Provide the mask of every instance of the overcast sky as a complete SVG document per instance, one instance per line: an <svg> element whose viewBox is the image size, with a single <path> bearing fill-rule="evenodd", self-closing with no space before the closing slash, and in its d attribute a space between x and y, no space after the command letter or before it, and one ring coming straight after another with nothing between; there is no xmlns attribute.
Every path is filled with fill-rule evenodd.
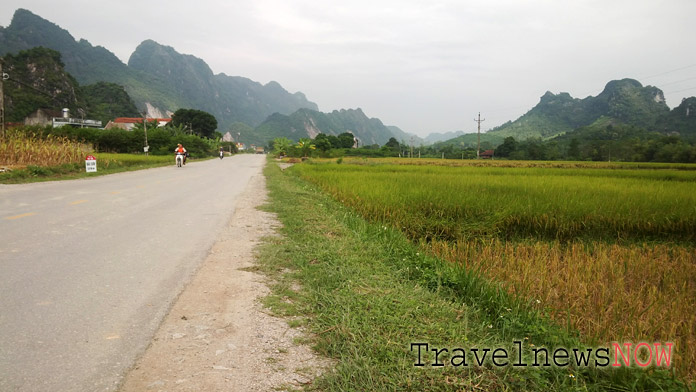
<svg viewBox="0 0 696 392"><path fill-rule="evenodd" d="M611 79L633 78L664 90L668 105L675 108L683 98L696 95L696 0L459 0L323 0L184 1L4 0L0 12L0 25L7 27L16 8L24 8L68 30L75 37L109 49L125 63L142 40L151 39L202 59L217 73L246 77L265 84L274 79L290 92L301 91L324 112L359 107L370 117L378 117L385 123L425 137L429 132L476 131L475 117L481 111L482 131L517 118L536 105L544 92L567 92L578 98L599 94Z"/></svg>

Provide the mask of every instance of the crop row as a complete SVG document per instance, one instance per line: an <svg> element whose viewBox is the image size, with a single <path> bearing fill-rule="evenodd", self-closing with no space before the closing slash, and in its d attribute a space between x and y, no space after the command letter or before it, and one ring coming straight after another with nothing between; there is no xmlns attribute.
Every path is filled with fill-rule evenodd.
<svg viewBox="0 0 696 392"><path fill-rule="evenodd" d="M678 368L691 379L696 379L696 274L696 172L690 170L654 169L559 168L471 166L465 167L390 165L303 164L294 166L292 170L371 220L397 227L428 250L443 259L476 271L501 283L510 292L528 299L533 306L539 306L560 323L574 325L587 339L601 342L620 341L675 341Z"/></svg>
<svg viewBox="0 0 696 392"><path fill-rule="evenodd" d="M321 165L302 165L296 170L345 203L361 210L372 219L394 223L413 238L452 240L464 238L494 237L512 239L530 238L565 241L577 239L639 242L646 241L671 241L694 242L696 238L696 172L664 171L630 171L630 175L618 170L612 178L610 171L589 169L525 169L457 167Z"/></svg>

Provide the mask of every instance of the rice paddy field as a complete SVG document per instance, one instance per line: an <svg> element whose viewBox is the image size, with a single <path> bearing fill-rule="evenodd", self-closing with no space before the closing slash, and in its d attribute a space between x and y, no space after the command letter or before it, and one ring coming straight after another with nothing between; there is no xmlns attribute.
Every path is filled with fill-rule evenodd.
<svg viewBox="0 0 696 392"><path fill-rule="evenodd" d="M337 163L326 161L294 165L290 170L319 187L369 220L398 228L427 251L448 263L475 271L496 282L530 306L548 315L558 323L576 329L588 344L604 344L612 342L674 342L674 363L677 373L692 381L696 378L696 166L606 163L584 163L383 159L377 160L354 159Z"/></svg>

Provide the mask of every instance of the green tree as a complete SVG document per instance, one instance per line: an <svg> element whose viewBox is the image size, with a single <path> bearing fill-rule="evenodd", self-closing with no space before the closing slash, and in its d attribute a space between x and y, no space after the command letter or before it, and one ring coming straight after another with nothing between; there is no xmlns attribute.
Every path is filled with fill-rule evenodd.
<svg viewBox="0 0 696 392"><path fill-rule="evenodd" d="M516 141L514 137L510 136L505 138L503 144L499 146L495 149L495 156L500 157L508 157L517 150L518 146L518 142Z"/></svg>
<svg viewBox="0 0 696 392"><path fill-rule="evenodd" d="M328 151L333 147L327 135L322 133L320 133L315 137L314 142L316 148L324 152Z"/></svg>
<svg viewBox="0 0 696 392"><path fill-rule="evenodd" d="M385 145L385 146L394 151L399 151L400 149L400 145L398 141L393 137L391 137Z"/></svg>
<svg viewBox="0 0 696 392"><path fill-rule="evenodd" d="M354 141L354 136L352 133L348 132L344 132L344 133L339 134L337 138L338 138L339 146L336 147L343 148L352 148L355 142Z"/></svg>
<svg viewBox="0 0 696 392"><path fill-rule="evenodd" d="M339 139L334 135L328 135L327 138L330 144L331 144L331 148L341 148Z"/></svg>
<svg viewBox="0 0 696 392"><path fill-rule="evenodd" d="M288 153L292 145L292 141L290 139L283 137L279 138L275 138L272 143L273 145L273 151L272 149L274 155L279 157L288 155Z"/></svg>
<svg viewBox="0 0 696 392"><path fill-rule="evenodd" d="M297 147L299 150L302 157L307 157L311 155L311 151L317 148L315 146L310 138L301 138L298 143Z"/></svg>
<svg viewBox="0 0 696 392"><path fill-rule="evenodd" d="M122 86L112 83L102 82L98 82L94 84L80 87L86 106L86 118L94 119L102 121L103 125L117 117L139 117L141 116L131 98Z"/></svg>
<svg viewBox="0 0 696 392"><path fill-rule="evenodd" d="M178 109L172 116L172 120L171 122L173 126L177 126L182 125L193 131L195 134L209 138L212 137L218 126L217 119L212 115L204 111L193 109Z"/></svg>
<svg viewBox="0 0 696 392"><path fill-rule="evenodd" d="M570 143L569 146L567 155L569 159L575 160L579 160L580 158L580 146L579 142L577 138L573 138Z"/></svg>

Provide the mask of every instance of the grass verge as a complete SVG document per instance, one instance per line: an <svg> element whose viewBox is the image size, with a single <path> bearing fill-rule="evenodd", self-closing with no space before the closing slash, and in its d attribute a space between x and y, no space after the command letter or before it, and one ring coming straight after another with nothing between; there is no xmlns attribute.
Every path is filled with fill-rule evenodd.
<svg viewBox="0 0 696 392"><path fill-rule="evenodd" d="M172 156L148 156L137 154L92 153L97 159L97 172L86 173L84 160L78 163L68 163L57 165L29 165L0 173L0 183L5 184L11 184L72 179L91 177L112 174L120 172L138 170L170 165L174 164Z"/></svg>
<svg viewBox="0 0 696 392"><path fill-rule="evenodd" d="M660 368L557 366L543 366L544 358L535 357L533 351L544 347L550 352L559 349L585 348L574 331L560 328L537 313L527 304L511 296L501 287L461 267L423 254L401 232L376 224L368 223L351 210L336 202L313 186L271 164L266 169L271 200L266 209L277 214L283 224L281 237L271 237L260 249L261 268L278 282L266 302L277 314L295 317L295 325L305 325L312 335L311 342L319 353L337 360L336 368L315 380L312 388L319 390L383 390L398 391L417 390L440 391L460 390L605 391L688 390L669 371ZM491 357L498 347L508 353L507 366L497 366L505 361L499 357L497 362ZM485 349L490 349L481 366L477 364ZM413 347L417 343L428 343L429 351L422 346ZM435 355L433 348L450 350ZM527 366L512 366L513 362ZM418 347L423 349L419 358Z"/></svg>

